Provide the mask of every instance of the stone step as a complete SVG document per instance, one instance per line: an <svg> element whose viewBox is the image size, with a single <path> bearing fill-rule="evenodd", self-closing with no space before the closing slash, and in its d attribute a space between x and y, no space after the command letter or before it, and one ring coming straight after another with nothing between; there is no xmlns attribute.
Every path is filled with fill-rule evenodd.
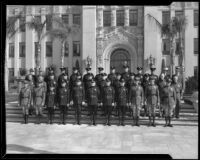
<svg viewBox="0 0 200 160"><path fill-rule="evenodd" d="M180 113L195 113L197 112L193 109L180 109Z"/></svg>
<svg viewBox="0 0 200 160"><path fill-rule="evenodd" d="M198 126L198 122L182 121L178 121L172 120L172 124L174 125L185 126ZM6 121L9 122L23 123L23 119L21 118L6 118ZM81 124L89 124L90 122L90 120L85 118L81 118ZM156 125L164 125L165 123L165 121L163 120L158 120L156 119L155 121ZM75 124L76 122L76 120L74 119L66 119L66 126L68 122L70 124ZM148 125L148 120L144 120L140 119L139 123L141 124L139 125ZM97 119L96 122L98 124L105 124L106 122L106 120L104 119L100 120L102 119ZM119 119L114 120L116 119L111 119L110 123L112 124L110 125L117 125L119 121L117 120ZM29 123L36 123L37 121L37 119L33 118L29 118ZM132 124L132 120L127 120L127 119L124 121L125 125L130 125ZM58 118L54 118L53 123L58 123L60 122ZM41 119L41 123L47 123L47 119L43 118Z"/></svg>

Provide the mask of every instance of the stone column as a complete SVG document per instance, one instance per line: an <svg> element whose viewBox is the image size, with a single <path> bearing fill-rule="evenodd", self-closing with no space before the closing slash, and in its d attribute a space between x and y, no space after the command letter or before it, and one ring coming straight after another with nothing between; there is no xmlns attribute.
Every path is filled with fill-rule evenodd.
<svg viewBox="0 0 200 160"><path fill-rule="evenodd" d="M44 72L45 71L46 61L46 36L45 38L41 40L41 56L40 54L41 59L40 60L41 66L40 66L42 71ZM42 24L46 19L46 14L45 16L46 10L45 8L41 8L41 18ZM44 32L46 32L46 28L44 29L45 31ZM43 34L45 33L41 33Z"/></svg>
<svg viewBox="0 0 200 160"><path fill-rule="evenodd" d="M82 59L83 61L86 60L88 56L91 58L92 58L92 73L95 74L96 74L96 6L83 6L82 9ZM85 70L85 66L82 66L82 71L84 72ZM83 65L85 65L84 63Z"/></svg>
<svg viewBox="0 0 200 160"><path fill-rule="evenodd" d="M144 53L143 55L144 50L143 47L144 49L144 44L142 43L144 43L142 35L141 37L138 37L138 46L137 44L138 48L137 55L138 57L137 58L138 62L137 60L137 66L142 67L143 67L144 63L143 65ZM136 69L136 67L134 70L135 73Z"/></svg>
<svg viewBox="0 0 200 160"><path fill-rule="evenodd" d="M69 36L68 38L69 52L68 60L67 63L68 61L67 67L68 65L68 71L70 75L71 75L73 67L73 41L72 36ZM73 16L72 12L70 12L69 17L69 25L73 25Z"/></svg>
<svg viewBox="0 0 200 160"><path fill-rule="evenodd" d="M99 30L98 29L99 33L97 33L101 36L103 32L103 6L99 6L97 10L97 23L98 21L97 25L99 26L97 26Z"/></svg>
<svg viewBox="0 0 200 160"><path fill-rule="evenodd" d="M15 51L14 56L14 76L19 76L19 40L20 36L19 38L20 34L19 36L19 31L17 31L14 37L14 53ZM15 24L15 28L16 30L19 26L19 19L18 19ZM15 15L18 15L19 13L19 8L15 9Z"/></svg>
<svg viewBox="0 0 200 160"><path fill-rule="evenodd" d="M26 42L26 50L25 65L27 70L31 69L29 68L34 68L35 66L35 54L34 50L35 52L34 46L35 48L34 39L34 31L33 29L29 29L29 28L30 27L26 26L25 38ZM26 22L30 22L32 19L32 17L33 11L31 6L27 6L26 9Z"/></svg>
<svg viewBox="0 0 200 160"><path fill-rule="evenodd" d="M114 5L111 9L111 25L112 27L116 27L116 7Z"/></svg>
<svg viewBox="0 0 200 160"><path fill-rule="evenodd" d="M129 26L129 7L126 6L125 8L125 12L124 16L125 16L124 20L124 24L125 26Z"/></svg>

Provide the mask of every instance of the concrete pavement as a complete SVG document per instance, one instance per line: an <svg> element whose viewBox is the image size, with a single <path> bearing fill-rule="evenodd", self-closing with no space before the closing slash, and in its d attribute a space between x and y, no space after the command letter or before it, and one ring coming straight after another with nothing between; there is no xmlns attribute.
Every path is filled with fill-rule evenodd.
<svg viewBox="0 0 200 160"><path fill-rule="evenodd" d="M29 124L25 124L6 122L7 153L28 153L26 154L43 153L49 154L54 153L61 153L65 154L70 153L81 153L118 154L122 153L133 154L170 154L172 158L181 159L198 159L198 126L174 126L173 128L160 126L155 127L140 126L142 127L122 126L117 126L113 125L109 127L109 126L98 125L96 126L89 126L85 124L79 126L71 124L64 125L52 124L54 125L42 124L39 125L31 123Z"/></svg>

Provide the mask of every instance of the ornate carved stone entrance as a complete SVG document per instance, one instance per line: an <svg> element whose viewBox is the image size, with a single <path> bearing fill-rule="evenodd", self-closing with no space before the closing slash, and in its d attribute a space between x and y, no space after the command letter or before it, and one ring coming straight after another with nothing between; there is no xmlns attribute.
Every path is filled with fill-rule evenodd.
<svg viewBox="0 0 200 160"><path fill-rule="evenodd" d="M111 55L110 62L110 66L114 66L116 68L116 72L122 73L123 71L123 65L126 60L129 66L131 66L131 60L130 55L127 50L123 49L119 49L121 48L114 50Z"/></svg>

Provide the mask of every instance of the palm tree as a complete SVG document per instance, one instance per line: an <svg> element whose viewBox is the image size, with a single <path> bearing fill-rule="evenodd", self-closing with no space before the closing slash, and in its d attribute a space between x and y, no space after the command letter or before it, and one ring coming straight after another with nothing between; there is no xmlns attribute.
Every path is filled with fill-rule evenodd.
<svg viewBox="0 0 200 160"><path fill-rule="evenodd" d="M180 47L181 52L180 53L179 60L181 67L183 64L183 59L184 55L183 48L183 39L182 37L185 30L186 24L186 17L184 16L180 18L174 17L170 19L169 23L165 24L161 24L157 19L150 14L145 15L147 16L147 17L150 21L155 22L156 25L161 33L161 37L165 37L170 39L170 51L172 66L172 73L170 74L174 74L174 61L176 46L176 42L175 40L177 36L177 33L179 37Z"/></svg>
<svg viewBox="0 0 200 160"><path fill-rule="evenodd" d="M36 69L38 72L39 67L40 69L41 63L41 43L42 39L46 36L44 36L45 34L44 29L47 23L47 18L43 23L40 18L33 16L30 22L26 22L26 26L27 25L29 29L31 29L35 30L36 33L38 38L38 42L36 56L36 62L35 60L36 65ZM51 18L48 20L52 21L52 14L51 13L49 17Z"/></svg>
<svg viewBox="0 0 200 160"><path fill-rule="evenodd" d="M8 65L7 67L8 63L8 43L9 39L10 39L14 36L17 31L16 27L15 29L15 24L17 20L19 20L22 16L22 12L18 12L20 13L12 17L7 19L6 24L6 46L5 61L5 91L8 91Z"/></svg>
<svg viewBox="0 0 200 160"><path fill-rule="evenodd" d="M65 66L64 65L64 59L65 49L65 45L67 41L68 36L71 34L73 34L79 32L80 28L80 26L78 25L73 25L71 26L67 23L63 21L61 17L53 17L52 20L52 22L55 22L56 26L56 27L51 29L51 30L46 32L44 36L50 36L50 37L52 40L57 39L61 42L61 67Z"/></svg>

